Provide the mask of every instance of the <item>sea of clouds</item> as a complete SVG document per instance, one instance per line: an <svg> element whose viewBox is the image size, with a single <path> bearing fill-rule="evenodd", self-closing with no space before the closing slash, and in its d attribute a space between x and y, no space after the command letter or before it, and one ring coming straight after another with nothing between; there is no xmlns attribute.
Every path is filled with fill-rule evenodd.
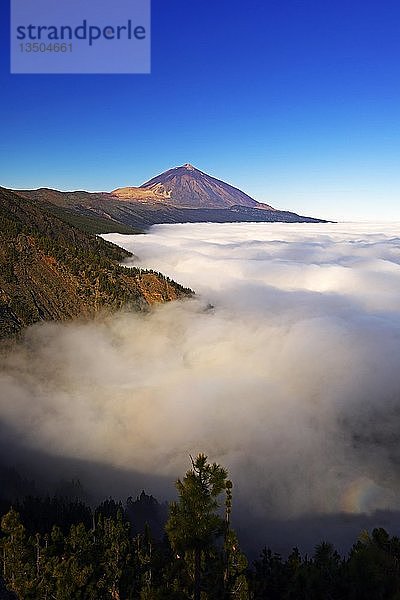
<svg viewBox="0 0 400 600"><path fill-rule="evenodd" d="M155 226L145 236L104 235L136 254L130 263L162 272L197 291L197 299L160 306L146 315L125 313L86 323L43 324L30 328L23 344L3 361L0 383L4 400L0 408L1 434L21 461L25 450L74 461L68 477L80 462L123 471L131 488L150 474L149 491L170 498L174 491L170 483L189 467L189 455L201 451L228 468L234 482L237 511L248 523L254 522L253 538L273 532L272 522L294 522L309 530L309 519L332 518L336 515L354 516L358 529L357 515L384 515L399 508L400 470L400 225L338 224L192 224ZM267 532L259 524L271 522ZM333 532L339 521L331 521Z"/></svg>

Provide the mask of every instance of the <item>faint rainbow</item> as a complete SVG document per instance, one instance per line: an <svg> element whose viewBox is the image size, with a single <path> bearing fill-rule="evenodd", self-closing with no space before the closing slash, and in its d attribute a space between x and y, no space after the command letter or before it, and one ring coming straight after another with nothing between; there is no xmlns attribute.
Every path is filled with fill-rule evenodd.
<svg viewBox="0 0 400 600"><path fill-rule="evenodd" d="M366 477L360 477L350 483L344 491L341 498L341 507L343 512L352 513L367 513L376 508L377 503L382 496L382 489L378 486L370 479Z"/></svg>

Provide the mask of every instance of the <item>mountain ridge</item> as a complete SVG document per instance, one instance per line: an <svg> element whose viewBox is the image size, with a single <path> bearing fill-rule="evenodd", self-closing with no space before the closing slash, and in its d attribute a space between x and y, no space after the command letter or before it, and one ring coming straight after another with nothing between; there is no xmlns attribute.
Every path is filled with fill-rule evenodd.
<svg viewBox="0 0 400 600"><path fill-rule="evenodd" d="M280 210L269 205L258 202L237 188L205 173L187 162L185 165L171 169L149 180L138 187L128 187L118 188L112 192L60 191L49 188L40 188L36 190L13 190L17 193L32 200L45 201L66 209L83 217L103 220L103 229L99 228L98 233L105 233L104 228L123 226L144 229L156 224L214 222L218 223L239 222L327 222L324 220L287 211ZM104 224L107 220L109 227Z"/></svg>

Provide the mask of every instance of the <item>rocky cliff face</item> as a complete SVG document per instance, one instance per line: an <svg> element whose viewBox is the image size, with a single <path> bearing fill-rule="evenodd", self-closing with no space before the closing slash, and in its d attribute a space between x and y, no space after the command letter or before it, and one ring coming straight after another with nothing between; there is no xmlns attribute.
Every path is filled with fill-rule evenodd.
<svg viewBox="0 0 400 600"><path fill-rule="evenodd" d="M126 305L136 310L143 310L152 304L191 296L191 291L157 273L122 267L119 263L130 254L126 251L97 237L70 225L51 213L47 204L38 200L33 202L10 191L0 187L0 337L8 337L16 334L28 325L41 320L64 320L80 316L89 317L101 311L114 310Z"/></svg>

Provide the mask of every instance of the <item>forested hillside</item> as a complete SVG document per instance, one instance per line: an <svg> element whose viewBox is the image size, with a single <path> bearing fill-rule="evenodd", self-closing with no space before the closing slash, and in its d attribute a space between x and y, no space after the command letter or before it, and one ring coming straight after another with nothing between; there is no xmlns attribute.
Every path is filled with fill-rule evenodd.
<svg viewBox="0 0 400 600"><path fill-rule="evenodd" d="M400 540L381 529L375 529L372 533L362 532L347 557L341 557L331 544L324 541L317 545L312 556L302 556L296 547L285 560L266 546L254 563L249 565L229 520L235 492L225 470L217 464L210 465L204 455L199 455L183 479L177 481L178 499L169 505L169 512L152 497L143 493L136 499L129 498L125 504L109 499L93 509L77 499L28 497L21 501L1 500L0 576L0 598L26 600L192 600L322 600L397 600L400 593ZM159 526L164 523L165 529L164 537Z"/></svg>
<svg viewBox="0 0 400 600"><path fill-rule="evenodd" d="M0 337L13 336L27 326L41 320L64 320L80 316L86 317L102 310L114 310L126 305L139 311L152 304L190 296L192 292L158 273L120 266L120 262L131 254L122 249L66 222L65 215L55 216L53 208L38 200L32 201L0 187ZM87 229L88 225L86 221L81 225Z"/></svg>

